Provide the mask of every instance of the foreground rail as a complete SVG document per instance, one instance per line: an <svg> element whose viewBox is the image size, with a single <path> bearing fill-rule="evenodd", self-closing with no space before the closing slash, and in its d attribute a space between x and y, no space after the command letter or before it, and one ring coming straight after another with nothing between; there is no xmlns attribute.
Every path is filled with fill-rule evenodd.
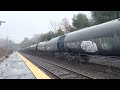
<svg viewBox="0 0 120 90"><path fill-rule="evenodd" d="M71 62L71 63L70 62L66 62L66 60L64 61L66 64L69 63L69 65L71 65L71 67L67 70L72 70L74 72L84 75L88 77L90 77L90 79L104 78L105 80L105 78L108 79L113 79L111 78L116 79L120 79L120 68L118 67L113 66L109 65L105 65L91 62L87 62L87 63L82 61L79 63L75 63ZM38 62L42 60L45 62L46 60L46 63L50 63L52 62L48 59L50 59L54 61L61 61L54 58L50 57L52 58L48 57L43 57L42 59L40 54L38 55L31 54L33 58L34 57L38 59ZM66 69L66 66L55 63L57 66L61 67ZM74 70L76 69L73 67L77 65L78 67L77 68L78 70ZM80 72L78 71L80 69ZM70 72L69 76L71 74ZM53 61L52 63L54 64Z"/></svg>
<svg viewBox="0 0 120 90"><path fill-rule="evenodd" d="M92 77L88 76L83 73L79 73L71 70L59 65L53 63L42 59L34 56L31 57L35 59L34 60L30 58L25 56L27 58L37 66L41 69L42 69L48 74L49 74L56 79L95 79ZM40 61L42 61L41 65L40 62Z"/></svg>

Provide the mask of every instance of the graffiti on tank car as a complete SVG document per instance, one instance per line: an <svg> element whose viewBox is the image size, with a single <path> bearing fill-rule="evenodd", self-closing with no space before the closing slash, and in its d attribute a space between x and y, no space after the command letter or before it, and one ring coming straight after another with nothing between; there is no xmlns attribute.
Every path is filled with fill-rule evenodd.
<svg viewBox="0 0 120 90"><path fill-rule="evenodd" d="M94 43L91 41L82 41L81 46L81 48L87 52L96 53L94 52L98 51L98 49L96 43Z"/></svg>
<svg viewBox="0 0 120 90"><path fill-rule="evenodd" d="M102 37L100 37L99 40L100 46L102 43Z"/></svg>
<svg viewBox="0 0 120 90"><path fill-rule="evenodd" d="M67 43L67 46L70 48L74 48L75 49L76 47L76 50L79 46L77 42L71 42Z"/></svg>
<svg viewBox="0 0 120 90"><path fill-rule="evenodd" d="M71 47L74 48L78 48L77 44L74 42L72 44L71 42Z"/></svg>
<svg viewBox="0 0 120 90"><path fill-rule="evenodd" d="M111 45L107 43L103 43L101 46L103 50L107 50L107 51L111 50L112 46Z"/></svg>
<svg viewBox="0 0 120 90"><path fill-rule="evenodd" d="M70 43L66 43L68 44L66 46L70 47Z"/></svg>

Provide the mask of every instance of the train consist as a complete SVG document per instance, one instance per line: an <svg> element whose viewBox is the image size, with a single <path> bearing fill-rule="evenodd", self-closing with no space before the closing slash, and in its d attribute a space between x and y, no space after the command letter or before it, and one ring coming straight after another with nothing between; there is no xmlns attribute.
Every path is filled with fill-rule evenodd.
<svg viewBox="0 0 120 90"><path fill-rule="evenodd" d="M40 42L40 43L33 45L27 47L22 49L21 51L26 51L33 52L31 51L41 52L50 53L52 54L57 53L62 54L66 54L66 53L70 55L70 54L79 55L84 59L82 60L88 61L89 59L89 55L94 55L111 56L120 56L120 21L117 19L108 22L93 26L86 28L81 29L83 30L78 30L61 36L54 38L49 41Z"/></svg>

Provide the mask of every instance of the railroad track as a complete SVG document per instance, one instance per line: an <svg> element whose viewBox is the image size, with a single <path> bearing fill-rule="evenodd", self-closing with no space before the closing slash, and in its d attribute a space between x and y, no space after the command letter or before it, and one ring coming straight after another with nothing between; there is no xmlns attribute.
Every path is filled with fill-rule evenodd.
<svg viewBox="0 0 120 90"><path fill-rule="evenodd" d="M118 67L113 66L109 65L97 64L98 63L87 62L87 63L83 61L81 61L81 64L87 65L85 66L90 68L88 69L96 70L100 72L102 72L108 74L110 76L115 75L113 76L118 76L120 79L120 68ZM113 57L113 59L114 59L114 58Z"/></svg>
<svg viewBox="0 0 120 90"><path fill-rule="evenodd" d="M62 79L60 77L51 72L47 69L42 66L38 63L34 61L30 61L33 63L39 68L43 70L45 73L51 75L49 76L55 79Z"/></svg>
<svg viewBox="0 0 120 90"><path fill-rule="evenodd" d="M54 77L56 79L94 79L94 78L81 73L76 72L61 66L48 61L42 61L42 63L39 62L42 60L39 60L40 58L33 56L29 57L24 56L28 59L41 69L43 69L48 75L49 73L51 77L51 74L53 78ZM32 59L30 58L32 57ZM34 57L34 61L33 59Z"/></svg>
<svg viewBox="0 0 120 90"><path fill-rule="evenodd" d="M50 70L46 68L44 66L42 66L40 64L34 61L31 62L35 63L39 68L41 68L46 71L45 72L47 72L48 74L51 74L55 79L93 79L93 78L91 78L92 77L86 76L86 75L82 75L82 74L70 70L63 67L61 67L54 64L55 66L59 67L57 69L54 69L54 71L57 70L59 71L59 70L62 70L62 73L59 74L58 73L55 73ZM66 74L65 72L67 72ZM58 69L59 68L59 70ZM51 64L51 63L50 64ZM53 65L53 64L52 64Z"/></svg>
<svg viewBox="0 0 120 90"><path fill-rule="evenodd" d="M81 64L87 65L85 66L88 67L93 70L97 70L97 71L105 73L111 75L115 75L120 77L120 68L118 67L107 65L100 64L89 62L85 63L87 62L81 61Z"/></svg>
<svg viewBox="0 0 120 90"><path fill-rule="evenodd" d="M106 78L110 78L108 79L113 78L120 78L120 68L112 66L104 65L100 64L92 63L91 62L85 63L81 61L81 65L79 66L83 66L89 68L91 70L97 71L98 73L101 72L102 72L102 73L107 75ZM87 77L91 79L96 79L96 78L89 76L85 75L87 74L83 74L81 75L86 76L87 79ZM43 60L47 63L49 63L54 64L46 60ZM63 68L67 69L65 67L58 65L56 65L62 68ZM37 57L32 55L32 56L37 58L38 59L40 58ZM73 71L74 72L80 74L80 73ZM43 59L43 58L42 57L42 59ZM40 60L38 60L38 61L39 61ZM69 69L68 68L68 70L69 70ZM71 70L70 69L70 71L71 71ZM76 73L76 75L77 75L77 74Z"/></svg>
<svg viewBox="0 0 120 90"><path fill-rule="evenodd" d="M117 75L119 75L120 77L120 68L112 66L105 65L93 63L90 62L88 63L81 62L84 64L89 65L89 68L100 71L104 73L112 74Z"/></svg>

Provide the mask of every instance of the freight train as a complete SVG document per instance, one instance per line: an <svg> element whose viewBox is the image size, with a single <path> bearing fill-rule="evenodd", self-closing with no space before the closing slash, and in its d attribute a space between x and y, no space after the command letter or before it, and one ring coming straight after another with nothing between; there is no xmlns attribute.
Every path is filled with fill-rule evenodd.
<svg viewBox="0 0 120 90"><path fill-rule="evenodd" d="M49 53L54 53L65 54L63 53L79 55L84 59L82 60L88 61L89 59L89 55L94 55L111 56L120 56L120 21L117 19L113 20L108 22L93 26L86 28L81 29L64 35L54 38L49 41L40 42L40 43L33 45L27 47L22 49L21 51L28 51L30 52L35 51Z"/></svg>

